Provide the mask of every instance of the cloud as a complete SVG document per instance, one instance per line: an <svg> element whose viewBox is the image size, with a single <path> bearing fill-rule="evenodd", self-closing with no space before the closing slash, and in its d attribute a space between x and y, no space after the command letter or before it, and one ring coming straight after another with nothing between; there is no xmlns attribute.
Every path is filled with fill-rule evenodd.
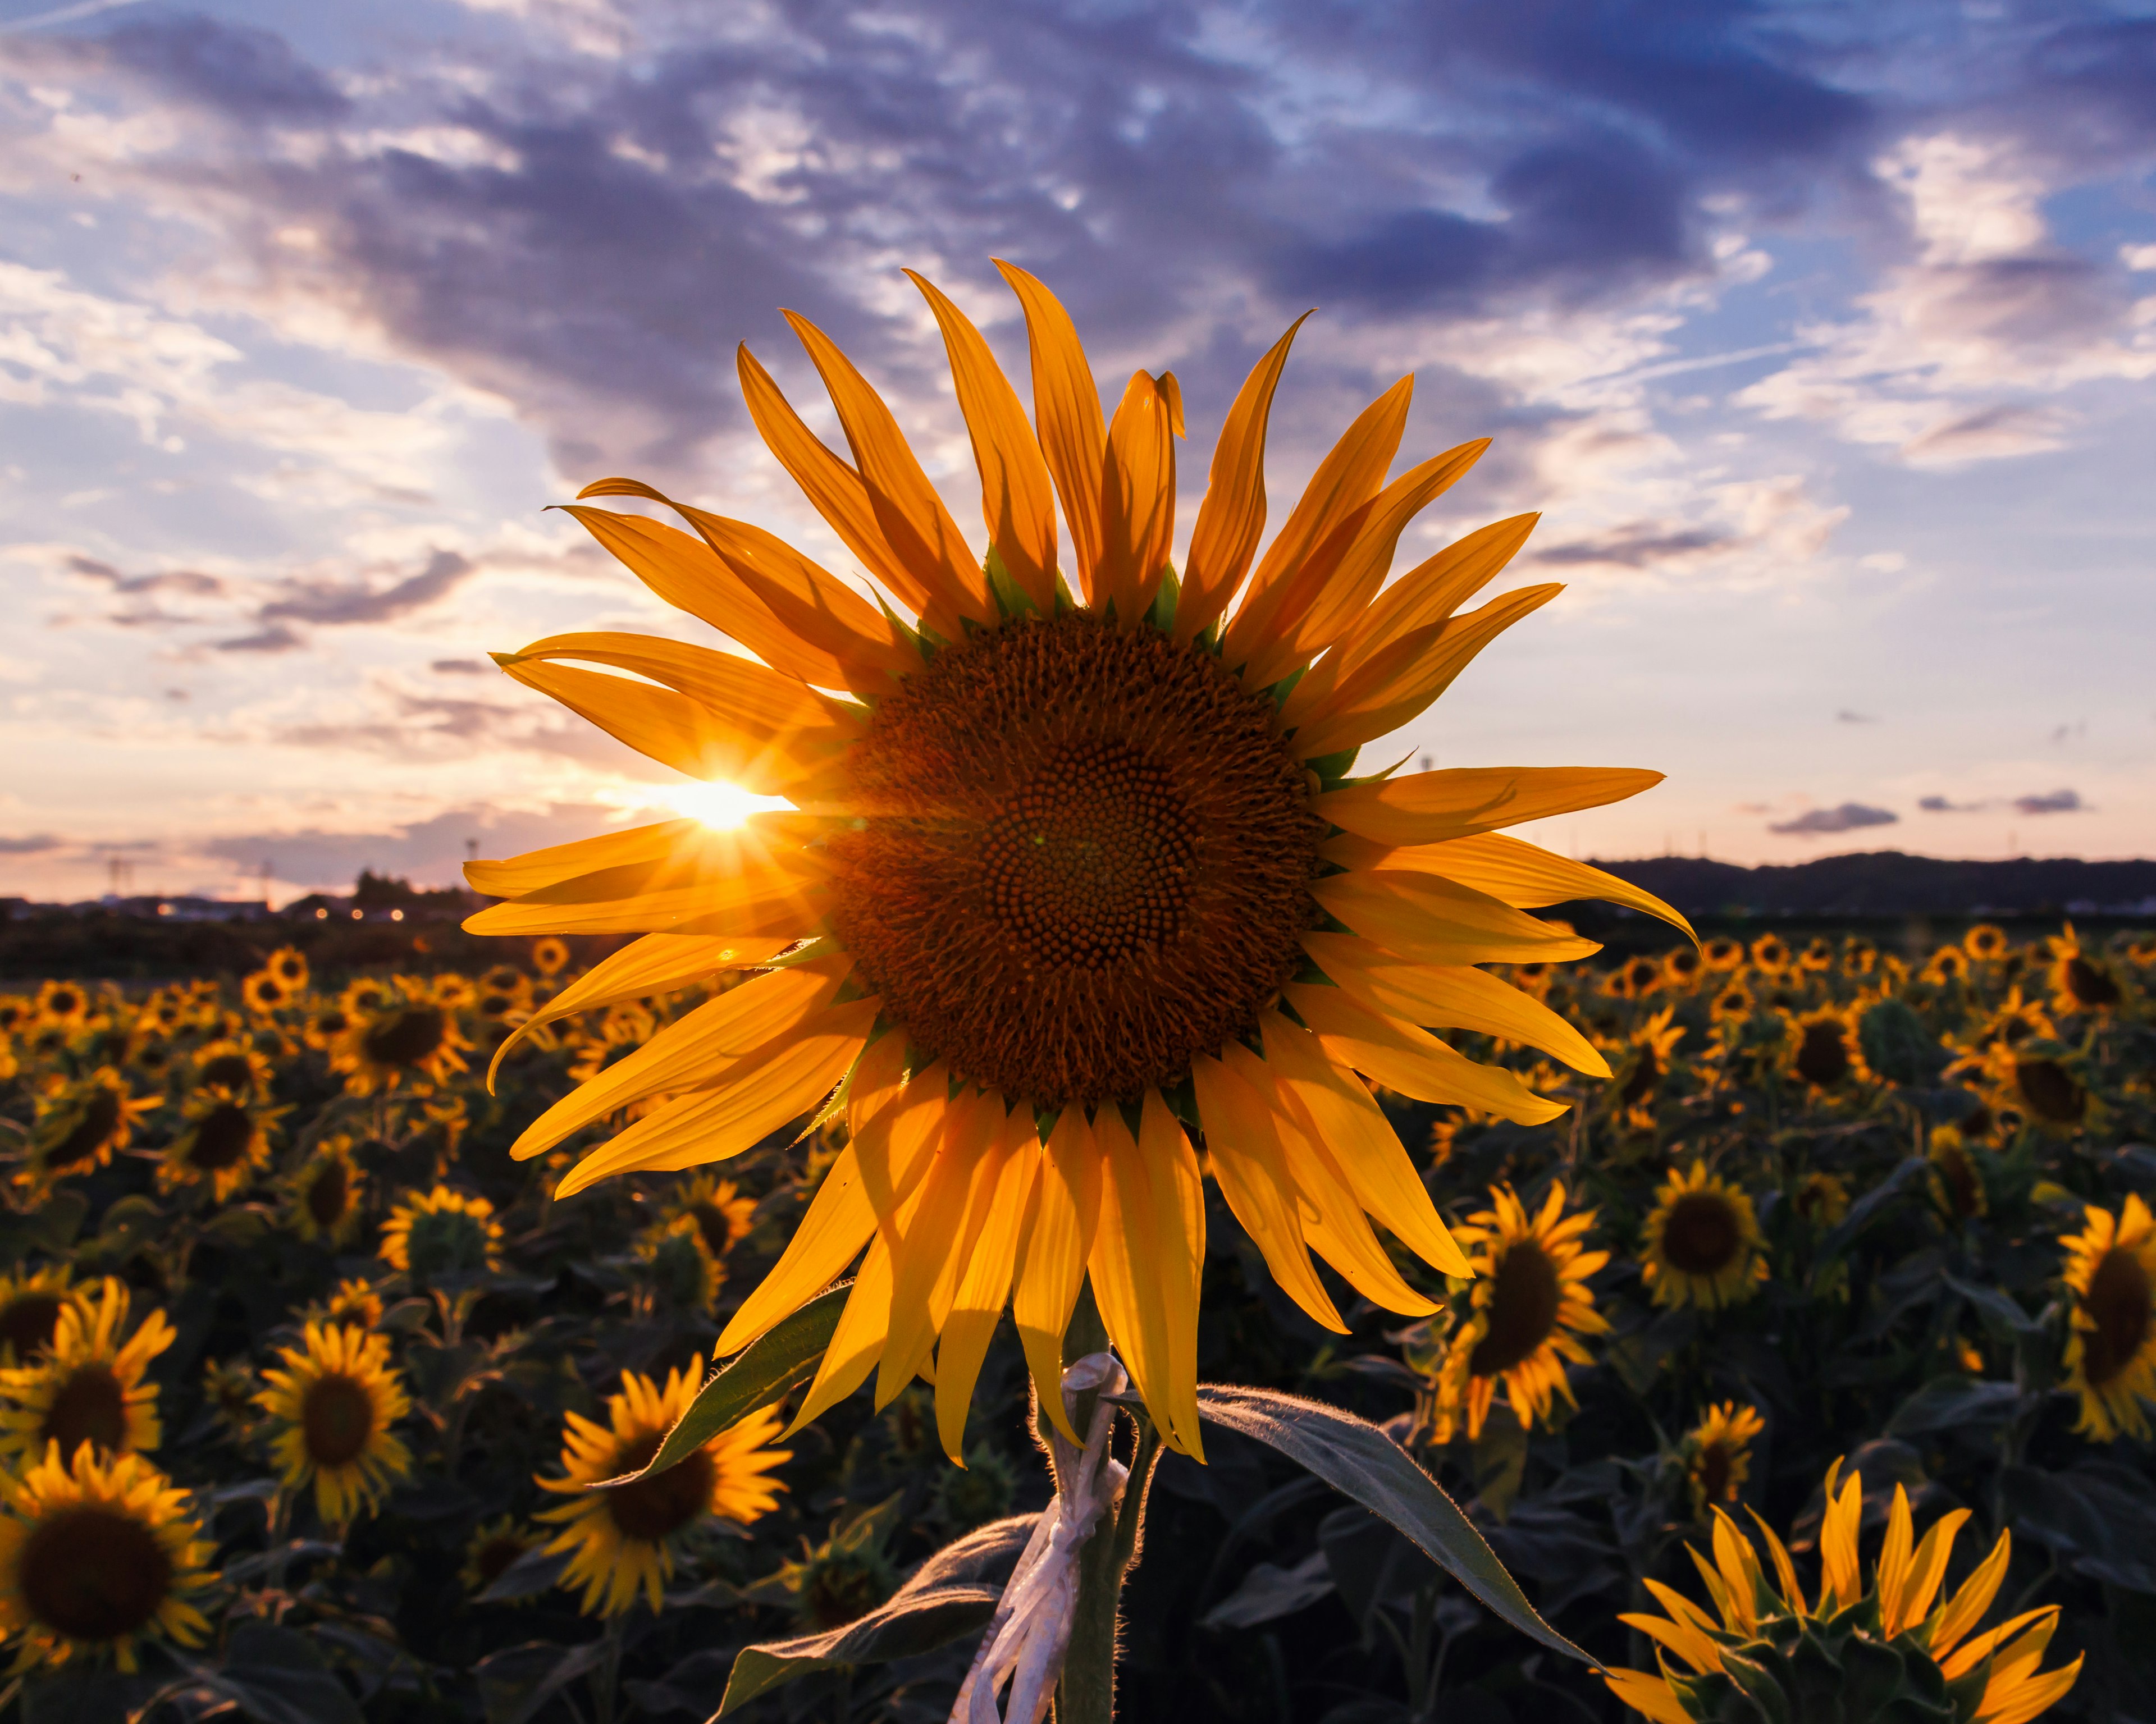
<svg viewBox="0 0 2156 1724"><path fill-rule="evenodd" d="M1659 531L1643 524L1635 524L1598 539L1577 541L1532 552L1528 561L1554 565L1596 564L1634 568L1689 560L1731 546L1737 536L1730 532L1705 528Z"/></svg>
<svg viewBox="0 0 2156 1724"><path fill-rule="evenodd" d="M270 859L280 880L303 886L347 886L362 868L404 876L424 886L459 884L469 841L476 841L479 855L493 858L555 844L619 827L623 811L596 804L561 803L535 810L504 810L472 803L405 824L346 832L313 827L223 835L200 845L205 854L253 868Z"/></svg>
<svg viewBox="0 0 2156 1724"><path fill-rule="evenodd" d="M1836 711L1835 719L1836 723L1850 725L1868 725L1880 721L1876 716L1866 715L1845 708Z"/></svg>
<svg viewBox="0 0 2156 1724"><path fill-rule="evenodd" d="M1993 804L1984 801L1958 803L1943 795L1927 795L1919 799L1918 807L1923 812L1937 813L1963 813L1979 812Z"/></svg>
<svg viewBox="0 0 2156 1724"><path fill-rule="evenodd" d="M77 554L67 557L64 567L71 573L105 584L115 593L123 594L172 593L190 597L214 598L225 594L227 583L215 576L192 570L164 571L129 577L105 562Z"/></svg>
<svg viewBox="0 0 2156 1724"><path fill-rule="evenodd" d="M0 854L32 854L46 853L62 848L63 841L49 834L34 834L21 837L0 837Z"/></svg>
<svg viewBox="0 0 2156 1724"><path fill-rule="evenodd" d="M434 673L446 675L482 675L490 668L484 661L465 659L448 659L432 661L430 668Z"/></svg>
<svg viewBox="0 0 2156 1724"><path fill-rule="evenodd" d="M213 650L223 653L274 654L300 649L307 645L305 638L285 625L279 623L250 634L228 639L213 643Z"/></svg>
<svg viewBox="0 0 2156 1724"><path fill-rule="evenodd" d="M2063 788L2047 793L2025 795L2015 798L2011 805L2018 813L2030 816L2085 811L2087 806L2076 790Z"/></svg>
<svg viewBox="0 0 2156 1724"><path fill-rule="evenodd" d="M1835 834L1897 823L1898 817L1892 812L1851 802L1830 808L1813 809L1788 822L1770 824L1768 830L1779 834L1812 835Z"/></svg>
<svg viewBox="0 0 2156 1724"><path fill-rule="evenodd" d="M364 582L294 582L286 596L262 606L258 614L264 623L300 622L324 627L388 622L440 601L474 572L474 566L465 556L452 551L435 551L421 572L382 588Z"/></svg>

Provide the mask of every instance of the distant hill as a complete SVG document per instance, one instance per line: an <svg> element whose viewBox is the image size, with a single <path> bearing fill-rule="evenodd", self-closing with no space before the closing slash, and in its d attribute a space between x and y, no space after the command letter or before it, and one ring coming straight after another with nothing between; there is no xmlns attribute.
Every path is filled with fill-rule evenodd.
<svg viewBox="0 0 2156 1724"><path fill-rule="evenodd" d="M2018 859L1994 861L1949 860L1884 851L1829 856L1799 865L1747 867L1703 859L1667 857L1599 862L1594 865L1656 895L1689 916L2105 916L2156 918L2156 860L2087 861L2074 859Z"/></svg>

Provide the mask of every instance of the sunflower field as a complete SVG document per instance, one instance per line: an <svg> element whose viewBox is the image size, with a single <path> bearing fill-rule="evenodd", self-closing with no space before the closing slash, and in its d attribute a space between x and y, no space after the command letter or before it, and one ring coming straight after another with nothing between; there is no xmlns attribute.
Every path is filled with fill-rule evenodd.
<svg viewBox="0 0 2156 1724"><path fill-rule="evenodd" d="M1830 1716L1755 1709L1732 1646L1781 1644L1794 1686L1867 1598L1880 1705L1833 1716L2156 1716L2156 1231L2148 940L2016 942L1982 925L1933 952L1884 952L1858 939L1715 936L1609 967L1514 965L1509 978L1584 1027L1612 1074L1589 1082L1516 1042L1459 1039L1568 1110L1535 1125L1375 1091L1476 1272L1471 1280L1389 1254L1434 1314L1406 1322L1326 1275L1341 1334L1283 1293L1209 1187L1198 1374L1323 1401L1375 1423L1451 1493L1547 1621L1604 1673L1524 1641L1389 1523L1230 1429L1162 1463L1122 1611L1120 1715L1294 1721ZM606 1116L529 1160L508 1153L536 1118L739 980L578 1009L581 969L608 944L542 939L484 972L318 976L288 947L243 980L123 988L56 980L0 998L8 1254L0 1292L0 1614L11 1675L0 1706L26 1719L606 1721L711 1716L927 1719L947 1716L1024 1520L1050 1499L1019 1335L996 1326L955 1442L925 1383L849 1396L790 1430L806 1378L629 1486L586 1489L642 1468L692 1403L726 1326L799 1229L847 1140L844 1114L798 1121L721 1166L629 1174L554 1197L579 1152L639 1110ZM846 1641L927 1566L955 1603ZM1894 1659L1926 1634L1943 1691Z"/></svg>

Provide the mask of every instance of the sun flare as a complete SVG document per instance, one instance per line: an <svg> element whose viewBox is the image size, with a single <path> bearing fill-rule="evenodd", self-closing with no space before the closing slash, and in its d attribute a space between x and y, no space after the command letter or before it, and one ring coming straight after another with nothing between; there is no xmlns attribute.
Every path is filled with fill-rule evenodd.
<svg viewBox="0 0 2156 1724"><path fill-rule="evenodd" d="M792 806L784 798L757 794L724 781L697 781L663 788L660 798L681 817L696 819L710 829L731 829L740 826L752 815L763 812L789 809Z"/></svg>

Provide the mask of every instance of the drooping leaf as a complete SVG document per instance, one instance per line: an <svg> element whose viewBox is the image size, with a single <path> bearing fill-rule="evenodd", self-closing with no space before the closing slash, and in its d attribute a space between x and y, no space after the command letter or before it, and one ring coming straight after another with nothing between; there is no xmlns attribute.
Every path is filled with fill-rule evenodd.
<svg viewBox="0 0 2156 1724"><path fill-rule="evenodd" d="M1251 1568L1234 1592L1200 1618L1203 1625L1213 1629L1245 1629L1258 1626L1299 1611L1335 1591L1327 1552L1320 1550L1290 1569L1261 1561Z"/></svg>
<svg viewBox="0 0 2156 1724"><path fill-rule="evenodd" d="M1933 1378L1904 1401L1887 1423L1887 1434L1899 1437L1959 1429L1975 1429L1996 1424L2012 1416L2023 1398L2015 1384L2001 1381L1981 1381L1953 1373Z"/></svg>
<svg viewBox="0 0 2156 1724"><path fill-rule="evenodd" d="M1481 1534L1435 1480L1378 1427L1335 1408L1283 1394L1229 1385L1204 1385L1198 1391L1200 1416L1265 1444L1305 1467L1397 1528L1502 1620L1551 1649L1592 1665L1593 1660L1543 1620Z"/></svg>
<svg viewBox="0 0 2156 1724"><path fill-rule="evenodd" d="M2009 1469L2003 1483L2010 1521L2015 1532L2046 1544L2067 1568L2094 1579L2141 1593L2156 1593L2156 1487L2128 1468L2102 1462L2087 1462L2056 1474L2024 1466Z"/></svg>

